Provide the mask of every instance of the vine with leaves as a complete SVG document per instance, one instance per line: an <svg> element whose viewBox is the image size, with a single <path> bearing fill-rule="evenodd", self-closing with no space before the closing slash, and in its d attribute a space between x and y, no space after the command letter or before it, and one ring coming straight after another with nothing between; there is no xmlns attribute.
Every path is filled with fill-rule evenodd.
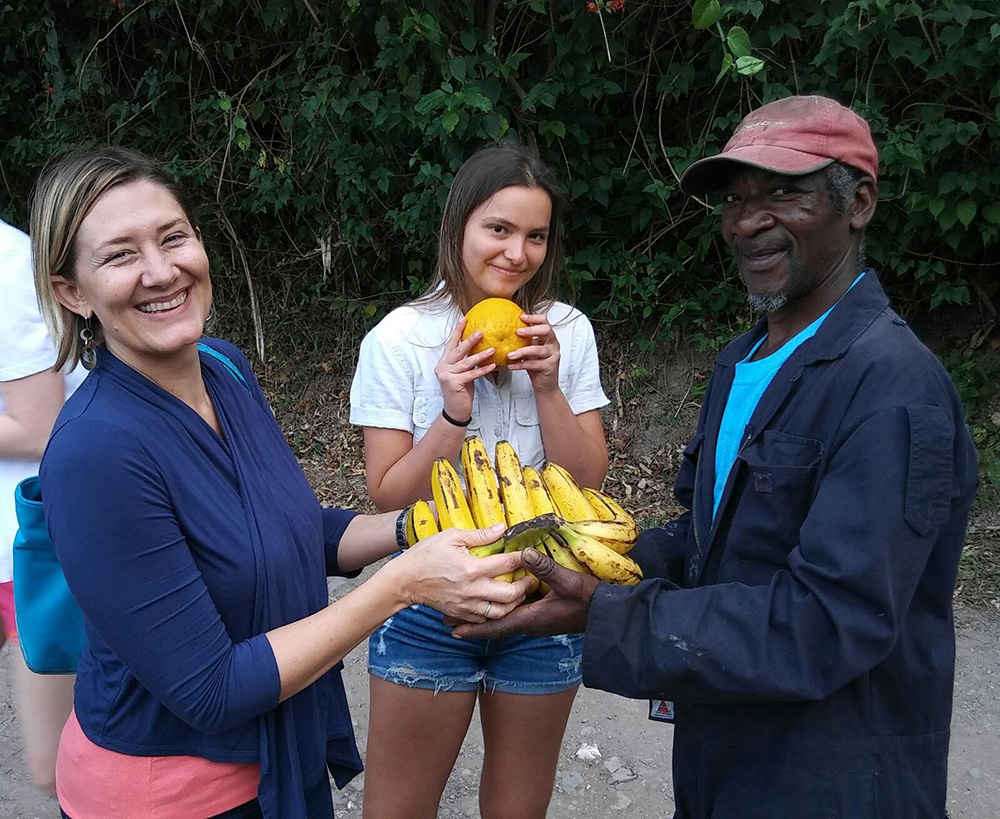
<svg viewBox="0 0 1000 819"><path fill-rule="evenodd" d="M435 234L448 183L463 159L480 144L512 139L527 143L558 168L568 194L568 285L599 324L628 328L648 350L683 336L712 347L749 316L727 253L719 240L714 204L681 195L677 177L694 159L719 150L738 121L752 108L788 93L825 93L851 105L870 122L881 151L880 206L868 240L868 253L903 311L918 314L954 304L978 309L983 341L992 333L998 297L1000 169L995 150L1000 135L999 20L992 0L905 2L882 0L807 0L794 4L753 0L591 0L442 0L325 4L279 0L214 0L194 5L167 0L88 2L12 0L0 9L0 27L7 32L0 83L0 180L8 196L0 205L4 217L24 225L26 194L41 165L53 155L80 144L123 143L163 158L203 204L204 231L218 264L218 286L254 312L260 345L269 327L307 308L352 313L368 320L425 286L434 261Z"/></svg>

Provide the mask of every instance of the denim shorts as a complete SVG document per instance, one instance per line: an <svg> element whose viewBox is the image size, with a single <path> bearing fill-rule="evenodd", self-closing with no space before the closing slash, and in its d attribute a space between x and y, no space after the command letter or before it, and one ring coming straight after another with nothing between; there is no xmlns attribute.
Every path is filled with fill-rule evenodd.
<svg viewBox="0 0 1000 819"><path fill-rule="evenodd" d="M494 640L459 640L451 636L452 627L443 624L443 614L429 607L416 605L400 611L374 632L369 641L369 672L378 678L404 686L439 691L484 691L533 695L558 693L572 689L581 682L583 634L537 637L520 635Z"/></svg>

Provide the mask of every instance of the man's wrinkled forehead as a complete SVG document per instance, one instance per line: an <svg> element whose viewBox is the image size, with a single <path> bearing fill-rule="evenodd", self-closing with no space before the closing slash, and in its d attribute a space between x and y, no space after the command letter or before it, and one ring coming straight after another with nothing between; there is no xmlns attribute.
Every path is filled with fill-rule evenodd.
<svg viewBox="0 0 1000 819"><path fill-rule="evenodd" d="M811 186L819 183L823 174L823 170L803 175L797 175L787 174L772 170L748 166L737 162L733 162L719 172L719 186L716 194L721 195L731 191L734 187L748 185L764 187L771 187L780 185L801 186Z"/></svg>

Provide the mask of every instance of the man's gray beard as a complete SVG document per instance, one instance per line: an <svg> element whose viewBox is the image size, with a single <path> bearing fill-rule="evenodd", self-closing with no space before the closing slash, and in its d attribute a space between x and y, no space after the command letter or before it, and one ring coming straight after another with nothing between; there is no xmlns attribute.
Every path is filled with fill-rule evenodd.
<svg viewBox="0 0 1000 819"><path fill-rule="evenodd" d="M751 309L757 312L761 312L768 313L776 311L783 307L787 302L790 295L786 292L775 294L764 294L748 291L746 297Z"/></svg>

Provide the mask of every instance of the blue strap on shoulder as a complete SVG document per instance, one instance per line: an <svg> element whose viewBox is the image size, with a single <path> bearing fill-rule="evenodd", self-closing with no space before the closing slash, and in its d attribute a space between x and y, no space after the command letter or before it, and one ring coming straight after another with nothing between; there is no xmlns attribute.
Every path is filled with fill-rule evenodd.
<svg viewBox="0 0 1000 819"><path fill-rule="evenodd" d="M197 342L197 347L200 351L204 352L222 362L234 377L241 383L248 393L250 393L250 388L244 376L232 360L224 354L210 346L201 342Z"/></svg>

